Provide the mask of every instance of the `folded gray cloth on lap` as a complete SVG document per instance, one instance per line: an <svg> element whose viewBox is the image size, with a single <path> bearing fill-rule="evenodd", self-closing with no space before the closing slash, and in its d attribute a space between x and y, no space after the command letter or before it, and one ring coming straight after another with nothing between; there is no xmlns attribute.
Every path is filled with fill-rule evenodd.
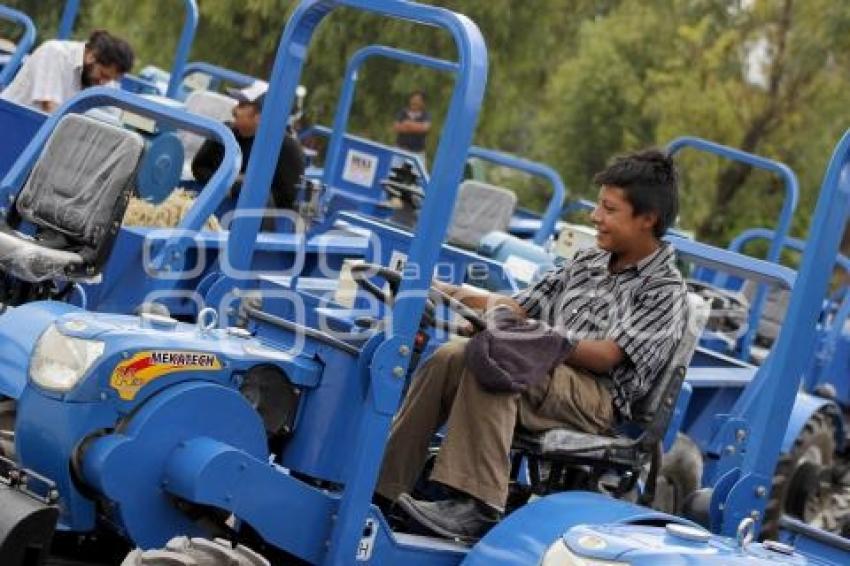
<svg viewBox="0 0 850 566"><path fill-rule="evenodd" d="M572 350L573 343L555 330L539 320L525 318L507 307L498 307L485 314L487 328L472 337L465 350L465 363L485 389L498 392L520 392L544 379L548 379L553 369L565 361Z"/></svg>

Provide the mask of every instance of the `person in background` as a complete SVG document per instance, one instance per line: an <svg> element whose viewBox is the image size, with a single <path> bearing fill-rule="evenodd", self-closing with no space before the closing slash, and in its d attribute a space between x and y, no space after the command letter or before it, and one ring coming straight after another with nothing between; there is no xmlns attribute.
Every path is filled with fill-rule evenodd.
<svg viewBox="0 0 850 566"><path fill-rule="evenodd" d="M130 45L124 40L114 36L104 30L95 30L86 42L74 41L50 40L42 44L29 56L11 84L0 93L0 98L50 113L62 104L85 88L107 85L117 81L133 67L134 54Z"/></svg>
<svg viewBox="0 0 850 566"><path fill-rule="evenodd" d="M300 144L290 130L284 138L272 183L269 206L280 209L295 209L298 185L305 170L305 156ZM241 98L233 110L233 120L229 125L242 151L242 161L240 172L234 185L230 191L231 198L237 198L242 186L246 169L250 159L255 137L259 128L264 95L254 99ZM207 139L201 147L192 162L192 172L196 180L205 184L218 168L224 156L224 147L216 141Z"/></svg>
<svg viewBox="0 0 850 566"><path fill-rule="evenodd" d="M396 137L396 146L416 154L426 163L426 156L425 152L427 136L431 127L431 117L426 108L426 97L424 91L416 90L409 95L406 107L398 112L393 127Z"/></svg>

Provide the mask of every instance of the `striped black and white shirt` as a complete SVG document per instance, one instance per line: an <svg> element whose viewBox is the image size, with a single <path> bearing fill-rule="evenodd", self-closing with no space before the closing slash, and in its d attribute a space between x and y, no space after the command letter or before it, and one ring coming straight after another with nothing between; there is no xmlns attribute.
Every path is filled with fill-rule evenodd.
<svg viewBox="0 0 850 566"><path fill-rule="evenodd" d="M549 272L539 282L517 294L515 298L531 317L541 320L562 331L572 340L613 340L621 347L627 357L608 373L614 406L621 419L631 419L631 404L646 394L665 366L683 333L686 313L686 287L676 267L674 249L668 244L663 242L659 249L636 264L615 273L610 271L611 253L597 248L579 251L570 262Z"/></svg>

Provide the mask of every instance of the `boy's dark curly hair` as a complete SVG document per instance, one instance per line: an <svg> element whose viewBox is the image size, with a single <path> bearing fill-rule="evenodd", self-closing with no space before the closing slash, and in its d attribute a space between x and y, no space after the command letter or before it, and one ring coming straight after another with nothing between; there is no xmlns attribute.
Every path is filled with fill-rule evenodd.
<svg viewBox="0 0 850 566"><path fill-rule="evenodd" d="M605 185L622 189L633 208L633 214L655 213L658 217L654 229L654 235L660 239L674 223L678 214L678 175L675 165L668 154L653 148L618 156L603 170L594 176L594 183L600 186Z"/></svg>

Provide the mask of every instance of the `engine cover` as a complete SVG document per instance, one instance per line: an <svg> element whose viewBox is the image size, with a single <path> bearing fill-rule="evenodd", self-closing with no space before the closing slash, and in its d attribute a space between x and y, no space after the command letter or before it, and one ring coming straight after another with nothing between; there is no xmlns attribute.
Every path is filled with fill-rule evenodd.
<svg viewBox="0 0 850 566"><path fill-rule="evenodd" d="M161 547L174 535L209 536L176 506L174 500L164 489L164 468L173 450L186 441L200 437L210 438L237 448L259 459L267 459L267 443L262 419L239 392L216 384L201 382L186 382L164 390L147 401L114 433L94 440L82 456L82 472L84 481L114 504L114 515L110 518L122 526L129 539L142 548Z"/></svg>

